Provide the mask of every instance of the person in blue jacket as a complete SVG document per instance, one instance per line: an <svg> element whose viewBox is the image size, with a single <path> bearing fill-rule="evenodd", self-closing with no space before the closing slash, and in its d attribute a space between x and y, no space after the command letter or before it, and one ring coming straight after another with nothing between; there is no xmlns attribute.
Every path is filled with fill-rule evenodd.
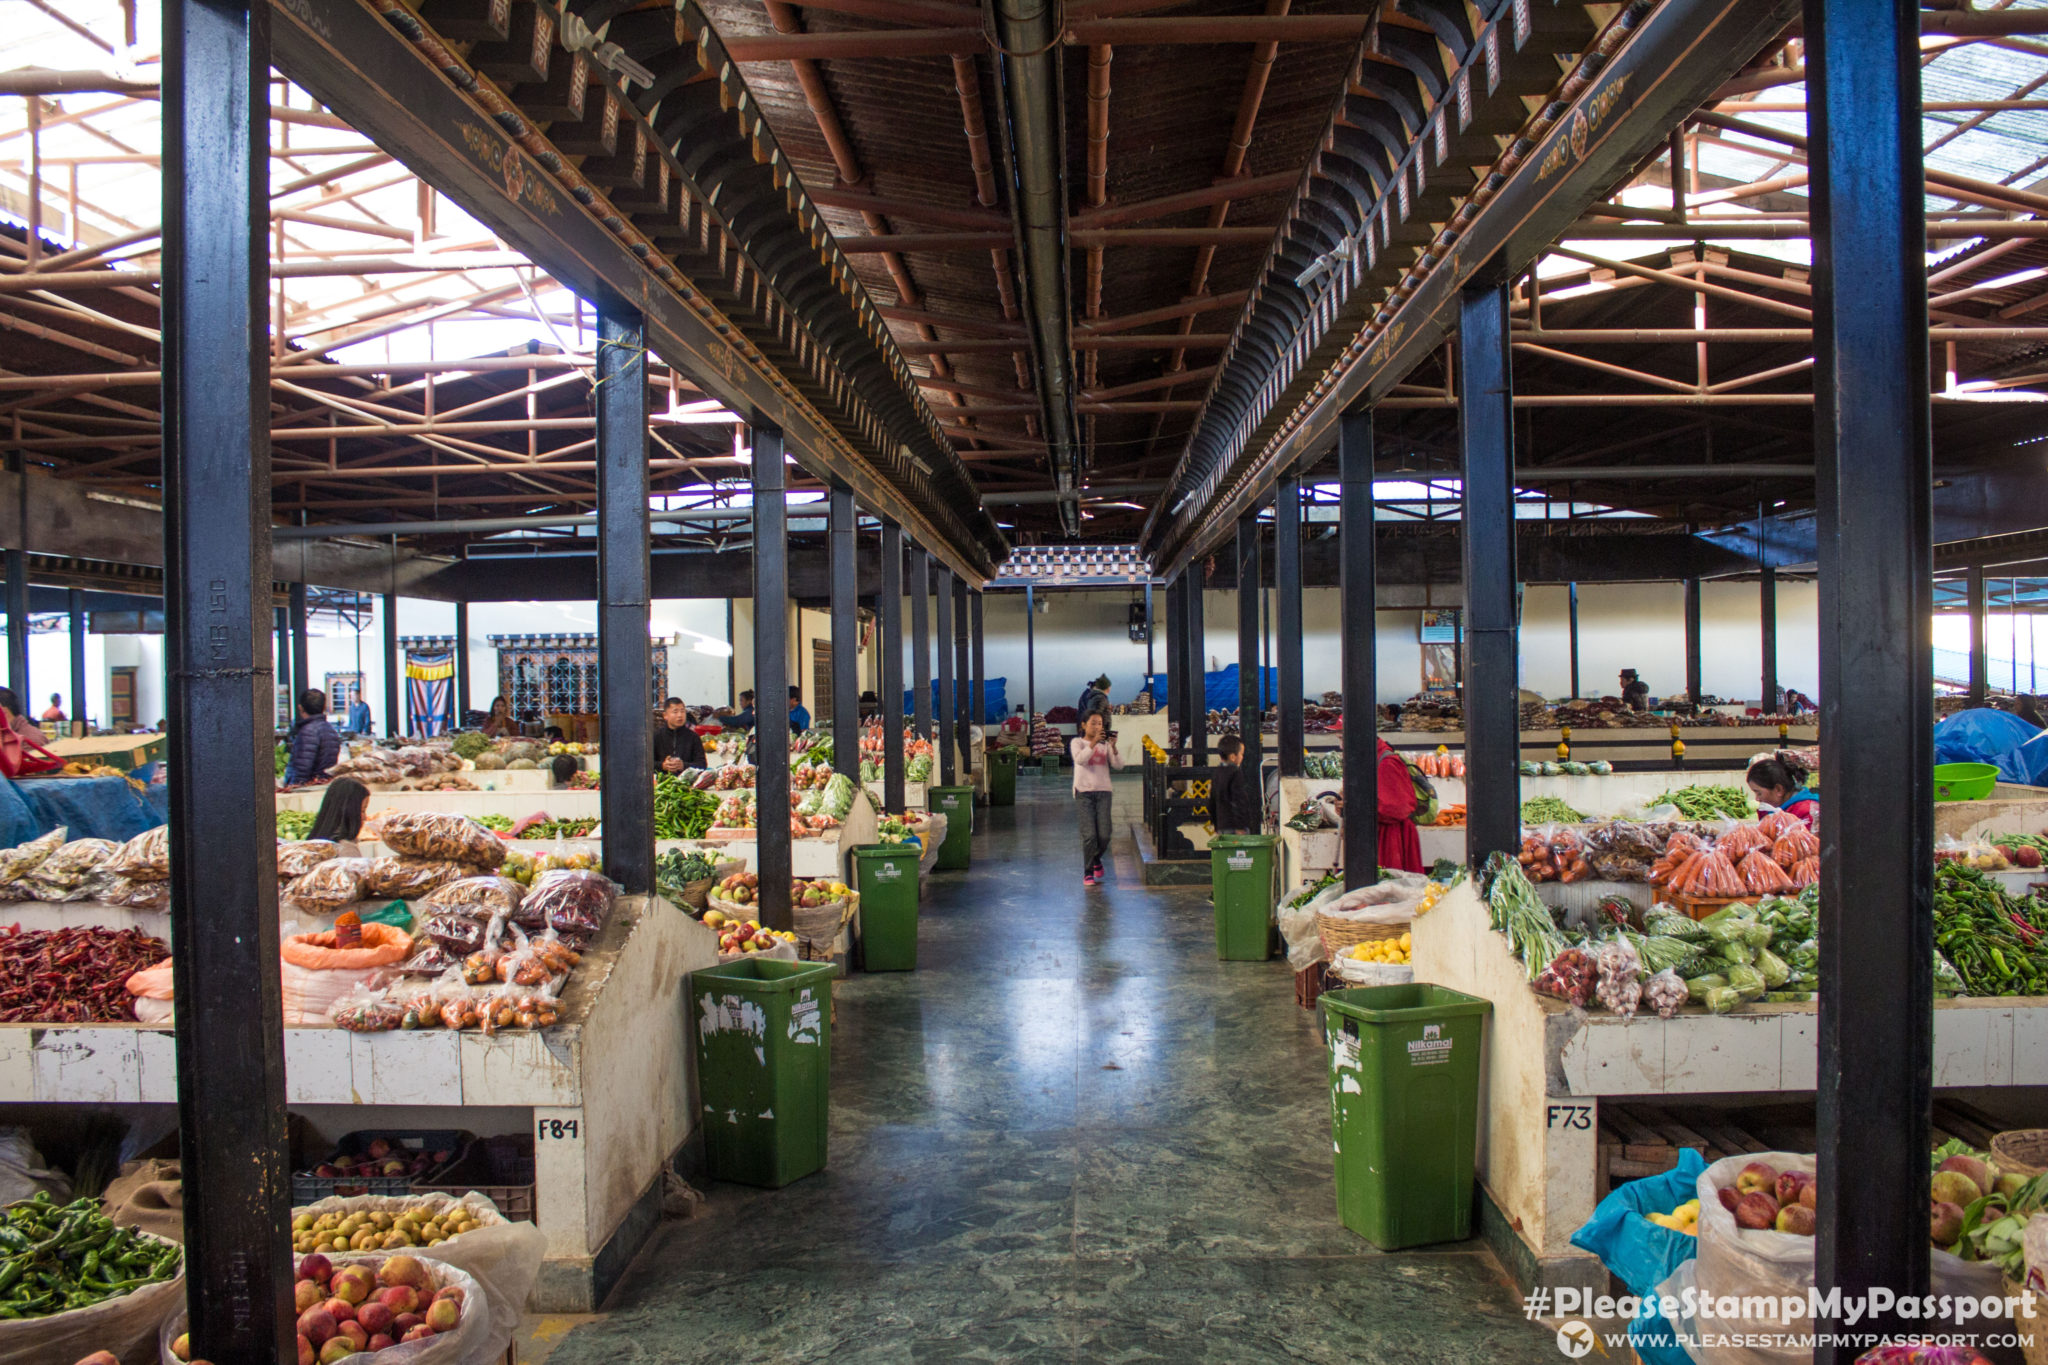
<svg viewBox="0 0 2048 1365"><path fill-rule="evenodd" d="M811 714L803 705L801 699L801 687L792 684L789 688L789 722L792 733L800 734L811 727Z"/></svg>
<svg viewBox="0 0 2048 1365"><path fill-rule="evenodd" d="M299 698L299 717L293 728L283 785L289 787L323 779L339 759L340 737L327 718L327 698L320 689L308 689Z"/></svg>

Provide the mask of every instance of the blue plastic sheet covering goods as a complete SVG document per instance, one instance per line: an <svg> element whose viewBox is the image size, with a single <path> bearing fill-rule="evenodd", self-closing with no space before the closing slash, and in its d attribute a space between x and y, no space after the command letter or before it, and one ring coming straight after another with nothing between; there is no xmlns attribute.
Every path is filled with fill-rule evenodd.
<svg viewBox="0 0 2048 1365"><path fill-rule="evenodd" d="M0 779L0 847L13 847L63 826L71 839L92 837L123 841L168 821L168 786L156 783L140 794L124 778Z"/></svg>
<svg viewBox="0 0 2048 1365"><path fill-rule="evenodd" d="M1995 765L2005 781L2035 786L2035 777L2048 774L2048 743L2034 743L2043 733L2013 714L1990 708L1978 708L1957 712L1936 725L1934 733L1936 763L1975 762Z"/></svg>
<svg viewBox="0 0 2048 1365"><path fill-rule="evenodd" d="M1588 1222L1571 1235L1571 1244L1598 1256L1631 1296L1650 1298L1677 1267L1697 1254L1697 1237L1651 1224L1644 1215L1668 1212L1695 1196L1698 1175L1706 1168L1699 1151L1683 1148L1672 1171L1620 1184L1603 1199ZM1629 1324L1630 1343L1645 1365L1691 1365L1691 1356L1677 1343L1669 1323L1658 1313L1653 1302Z"/></svg>
<svg viewBox="0 0 2048 1365"><path fill-rule="evenodd" d="M1005 678L988 678L983 680L983 706L979 725L999 725L1008 715ZM915 689L906 689L903 700L904 715L914 714ZM938 717L938 684L935 678L931 685L931 706L935 724ZM956 680L956 688L963 693L972 691L970 684Z"/></svg>
<svg viewBox="0 0 2048 1365"><path fill-rule="evenodd" d="M1236 711L1240 703L1240 680L1239 665L1234 663L1225 668L1204 674L1204 710ZM1260 668L1260 705L1268 708L1277 703L1277 668ZM1162 672L1151 675L1149 689L1157 702L1163 704L1168 695L1167 686L1168 673Z"/></svg>

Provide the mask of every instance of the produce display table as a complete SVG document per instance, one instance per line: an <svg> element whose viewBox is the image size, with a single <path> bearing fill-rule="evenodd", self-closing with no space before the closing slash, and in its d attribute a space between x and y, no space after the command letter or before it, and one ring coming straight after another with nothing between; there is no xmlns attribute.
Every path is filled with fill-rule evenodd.
<svg viewBox="0 0 2048 1365"><path fill-rule="evenodd" d="M1597 1201L1601 1101L1811 1092L1817 1083L1817 1023L1814 1003L1754 1004L1717 1016L1692 1006L1668 1021L1649 1011L1626 1020L1599 1009L1583 1013L1531 989L1504 937L1492 931L1486 906L1469 880L1446 895L1411 931L1415 978L1492 1001L1486 1039L1478 1156L1485 1234L1512 1273L1526 1285L1599 1285L1605 1274L1597 1259L1569 1245L1569 1237L1591 1214ZM2048 1086L2048 999L1948 999L1935 1003L1934 1087Z"/></svg>
<svg viewBox="0 0 2048 1365"><path fill-rule="evenodd" d="M595 818L601 814L601 792L596 790L561 789L474 791L406 791L374 788L365 806L366 817L401 811L433 811L470 816L497 815L516 820L542 810L557 818ZM278 793L278 810L317 811L325 794L323 788Z"/></svg>
<svg viewBox="0 0 2048 1365"><path fill-rule="evenodd" d="M455 1032L439 1029L358 1034L331 1028L287 1028L284 1039L288 1104L404 1109L387 1119L366 1111L351 1127L469 1127L460 1110L479 1107L526 1109L535 1134L535 1220L548 1238L548 1251L529 1311L592 1312L659 1219L662 1171L696 1126L695 1073L682 997L687 972L717 963L716 934L656 898L620 899L606 928L568 980L558 1026L544 1031ZM77 1025L0 1024L0 1103L62 1105L175 1104L177 1096L176 1056L170 1029L131 1024ZM41 906L34 909L83 916L108 927L149 927L131 913L90 906ZM29 906L8 906L0 914L28 922Z"/></svg>

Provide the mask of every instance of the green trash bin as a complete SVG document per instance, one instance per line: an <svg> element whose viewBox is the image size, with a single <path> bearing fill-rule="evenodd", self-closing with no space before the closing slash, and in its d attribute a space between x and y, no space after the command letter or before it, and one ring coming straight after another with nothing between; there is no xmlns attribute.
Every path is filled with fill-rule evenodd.
<svg viewBox="0 0 2048 1365"><path fill-rule="evenodd" d="M1217 951L1219 960L1263 961L1269 958L1276 893L1274 870L1277 837L1272 835L1218 834L1210 840Z"/></svg>
<svg viewBox="0 0 2048 1365"><path fill-rule="evenodd" d="M945 816L947 821L946 835L938 853L935 866L938 871L967 870L971 861L971 840L973 825L974 789L970 786L932 786L927 790L930 810Z"/></svg>
<svg viewBox="0 0 2048 1365"><path fill-rule="evenodd" d="M750 958L692 972L690 982L708 1170L714 1178L776 1189L823 1168L826 1164L833 964Z"/></svg>
<svg viewBox="0 0 2048 1365"><path fill-rule="evenodd" d="M993 807L1015 806L1019 750L1006 746L990 751L986 758L988 775L989 805Z"/></svg>
<svg viewBox="0 0 2048 1365"><path fill-rule="evenodd" d="M874 844L853 849L856 888L860 894L861 938L864 968L869 971L909 971L917 968L920 848L913 844Z"/></svg>
<svg viewBox="0 0 2048 1365"><path fill-rule="evenodd" d="M1472 1228L1481 1036L1491 1002L1432 984L1411 984L1326 990L1321 998L1329 1057L1336 1194L1342 1223L1384 1251L1468 1238Z"/></svg>

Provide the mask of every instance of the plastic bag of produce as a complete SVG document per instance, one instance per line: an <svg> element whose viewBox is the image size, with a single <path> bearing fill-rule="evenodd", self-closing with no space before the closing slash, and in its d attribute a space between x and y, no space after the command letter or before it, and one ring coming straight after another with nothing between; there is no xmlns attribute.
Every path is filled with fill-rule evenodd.
<svg viewBox="0 0 2048 1365"><path fill-rule="evenodd" d="M23 878L19 884L30 898L46 902L59 902L84 899L91 893L96 873L121 847L116 841L92 838L66 842Z"/></svg>
<svg viewBox="0 0 2048 1365"><path fill-rule="evenodd" d="M332 1365L495 1365L503 1356L517 1322L517 1312L492 1301L490 1293L473 1274L441 1258L438 1254L414 1257L425 1267L429 1290L454 1287L464 1291L462 1314L456 1329L417 1342L400 1343L375 1353L361 1352L342 1357ZM182 1308L162 1319L160 1331L156 1335L157 1365L179 1365L170 1345L187 1330L187 1315ZM374 1271L393 1255L414 1256L412 1251L327 1254L333 1272L353 1264L365 1264Z"/></svg>
<svg viewBox="0 0 2048 1365"><path fill-rule="evenodd" d="M1654 1294L1658 1285L1696 1254L1698 1240L1693 1235L1650 1223L1647 1213L1667 1213L1695 1196L1695 1185L1706 1164L1697 1150L1682 1147L1673 1170L1620 1184L1601 1200L1590 1220L1572 1234L1571 1244L1596 1255L1632 1296L1645 1297ZM1636 1329L1631 1327L1632 1342L1647 1365L1690 1365L1690 1358L1674 1343L1666 1341L1661 1351L1635 1343ZM1662 1327L1668 1338L1670 1327L1659 1317L1645 1324L1647 1336Z"/></svg>
<svg viewBox="0 0 2048 1365"><path fill-rule="evenodd" d="M134 1012L139 1023L152 1024L168 1022L174 1013L172 959L166 958L161 963L131 974L124 986L134 999Z"/></svg>
<svg viewBox="0 0 2048 1365"><path fill-rule="evenodd" d="M470 876L471 868L460 862L423 859L406 856L388 857L372 859L362 881L362 891L367 896L417 900L451 882Z"/></svg>
<svg viewBox="0 0 2048 1365"><path fill-rule="evenodd" d="M289 884L281 895L285 903L314 913L333 914L364 897L363 882L369 873L372 860L358 857L332 859L321 862Z"/></svg>
<svg viewBox="0 0 2048 1365"><path fill-rule="evenodd" d="M360 947L339 947L335 930L287 936L281 946L281 979L285 1026L326 1027L334 1008L355 990L383 985L390 980L397 965L411 953L411 936L391 926L366 922L360 926Z"/></svg>
<svg viewBox="0 0 2048 1365"><path fill-rule="evenodd" d="M421 924L421 933L449 954L458 956L476 953L485 946L490 935L490 922L473 917L464 910L428 915Z"/></svg>
<svg viewBox="0 0 2048 1365"><path fill-rule="evenodd" d="M317 866L338 856L340 852L339 844L329 840L281 841L277 849L277 872L281 879L301 877Z"/></svg>
<svg viewBox="0 0 2048 1365"><path fill-rule="evenodd" d="M502 876L469 876L449 882L426 895L419 904L423 913L452 911L485 921L502 914L519 923L518 909L527 889L518 882Z"/></svg>
<svg viewBox="0 0 2048 1365"><path fill-rule="evenodd" d="M66 843L68 831L62 826L42 836L12 848L0 851L0 885L10 885L19 882Z"/></svg>
<svg viewBox="0 0 2048 1365"><path fill-rule="evenodd" d="M168 882L135 880L121 877L103 877L93 882L90 898L106 904L137 910L168 910L170 902Z"/></svg>
<svg viewBox="0 0 2048 1365"><path fill-rule="evenodd" d="M506 851L502 841L466 816L429 812L402 812L385 817L380 838L393 852L417 858L459 862L481 868L496 868L503 863Z"/></svg>
<svg viewBox="0 0 2048 1365"><path fill-rule="evenodd" d="M1736 823L1716 840L1715 848L1732 861L1738 862L1749 853L1768 847L1771 841L1756 824Z"/></svg>
<svg viewBox="0 0 2048 1365"><path fill-rule="evenodd" d="M138 880L167 880L169 873L168 826L160 825L130 839L103 867L106 872Z"/></svg>
<svg viewBox="0 0 2048 1365"><path fill-rule="evenodd" d="M121 1297L104 1300L91 1306L49 1316L12 1321L0 1321L0 1365L43 1365L81 1360L96 1351L109 1351L125 1365L147 1365L157 1359L158 1325L171 1313L183 1316L185 1282L182 1267L171 1280L142 1286Z"/></svg>
<svg viewBox="0 0 2048 1365"><path fill-rule="evenodd" d="M1668 831L1662 827L1623 821L1616 821L1590 827L1583 836L1585 856L1595 875L1603 880L1634 883L1648 881L1653 867L1662 855L1668 838Z"/></svg>
<svg viewBox="0 0 2048 1365"><path fill-rule="evenodd" d="M329 1013L329 1020L335 1027L352 1032L381 1032L398 1028L404 1012L399 1003L388 998L381 987L362 987L353 991L336 1003Z"/></svg>
<svg viewBox="0 0 2048 1365"><path fill-rule="evenodd" d="M564 934L595 935L602 931L620 889L600 873L589 871L551 871L537 878L529 893L525 908L530 916L544 915L548 926Z"/></svg>

